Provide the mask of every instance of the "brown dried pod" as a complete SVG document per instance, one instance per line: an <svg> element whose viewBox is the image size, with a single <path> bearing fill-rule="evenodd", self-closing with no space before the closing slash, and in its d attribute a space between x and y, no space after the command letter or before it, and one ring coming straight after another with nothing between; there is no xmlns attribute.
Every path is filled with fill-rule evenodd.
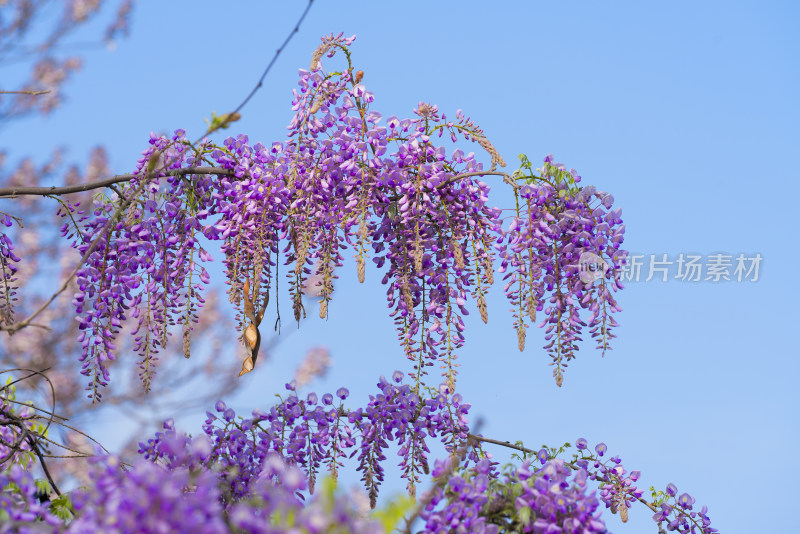
<svg viewBox="0 0 800 534"><path fill-rule="evenodd" d="M254 306L250 297L250 289L249 278L246 278L244 284L243 292L244 296L244 313L247 319L253 323L257 322L256 321Z"/></svg>
<svg viewBox="0 0 800 534"><path fill-rule="evenodd" d="M253 358L249 357L245 359L243 363L242 368L238 376L240 377L252 371L254 367Z"/></svg>
<svg viewBox="0 0 800 534"><path fill-rule="evenodd" d="M523 350L524 352L526 335L526 330L524 326L520 325L517 330L518 343L518 347L521 353Z"/></svg>
<svg viewBox="0 0 800 534"><path fill-rule="evenodd" d="M252 353L257 347L259 339L259 332L256 326L252 323L250 323L245 330L243 335L243 339L247 348Z"/></svg>

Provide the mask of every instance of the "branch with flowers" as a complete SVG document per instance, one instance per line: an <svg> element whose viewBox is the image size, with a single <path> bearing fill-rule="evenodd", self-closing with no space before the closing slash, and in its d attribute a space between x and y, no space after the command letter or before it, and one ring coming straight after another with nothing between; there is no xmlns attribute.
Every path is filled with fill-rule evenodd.
<svg viewBox="0 0 800 534"><path fill-rule="evenodd" d="M581 184L581 176L547 156L538 170L522 155L520 169L510 174L495 170L506 163L480 127L459 109L451 120L434 105L420 102L412 117L383 119L350 56L353 39L341 35L324 37L294 93L288 139L281 142L251 144L247 136L190 141L182 129L169 137L153 135L132 173L63 187L0 187L0 199L39 195L60 199L61 234L81 255L72 275L79 289L72 301L79 326L80 361L89 398L99 403L110 382L110 362L129 356L117 348L124 335L130 336L140 380L146 390L158 379L159 360L176 332L187 359L211 277L204 264L221 255L230 303L236 311L236 332L246 351L240 376L257 371L263 323L271 314L279 327L278 285L282 279L298 326L308 316L307 295L314 295L321 319L333 312L335 284L348 252L354 259L359 280L364 283L368 258L382 271L389 313L411 370L380 379L377 392L363 408L344 408L348 390L301 399L290 382L288 396L270 409L240 418L220 400L196 438L177 432L169 420L161 433L140 445L141 460L127 467L115 456L97 455L92 472L93 484L57 498L55 507L37 503L31 473L36 461L19 453L45 433L29 426L8 395L1 408L2 445L9 448L0 483L6 518L18 527L38 520L58 531L201 529L208 532L385 532L397 527L403 517L420 519L419 532L606 532L598 509L600 501L624 518L634 500L651 507L659 529L712 533L705 509L693 511L694 499L671 488L648 503L635 485L640 473L626 471L617 457L604 462L605 444L588 453L585 440L576 441L577 454L568 462L557 457L565 448L537 451L538 468L526 458L534 452L519 445L522 465L502 474L480 444L510 445L470 433L467 405L457 391L458 353L466 342L464 318L474 304L484 322L488 321L487 293L497 274L503 278L520 351L525 349L527 329L540 318L556 383L560 386L587 328L597 349L607 351L615 335L619 271L625 259L621 213L610 194ZM414 508L413 501L393 501L367 517L334 487L338 472L354 457L372 509L376 507L390 441L396 443L402 477L413 500L430 473L435 480ZM15 321L16 277L25 260L14 254L13 231L0 234L0 329L12 334L28 327L53 299L23 321ZM501 175L516 200L510 218L489 204L490 186L479 178ZM436 140L446 135L455 144L462 138L483 148L492 160L489 169L459 147L450 152ZM429 464L429 439L440 440L449 458ZM61 199L62 195L99 189L89 206ZM325 71L321 61L339 54L345 58L342 70ZM606 266L586 273L580 264L588 254ZM599 482L599 498L586 487L589 480ZM2 223L13 229L14 219L4 213Z"/></svg>

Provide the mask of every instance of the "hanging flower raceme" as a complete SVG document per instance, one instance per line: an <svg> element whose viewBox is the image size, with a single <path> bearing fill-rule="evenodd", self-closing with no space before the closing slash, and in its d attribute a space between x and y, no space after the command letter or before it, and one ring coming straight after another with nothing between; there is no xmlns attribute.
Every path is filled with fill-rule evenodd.
<svg viewBox="0 0 800 534"><path fill-rule="evenodd" d="M373 507L384 475L385 453L391 441L397 443L403 477L407 479L409 492L413 493L420 482L420 475L428 472L428 438L439 438L451 454L466 442L469 428L467 417L470 405L463 402L459 394L452 395L443 390L423 399L407 384L403 384L404 374L396 370L390 382L383 377L377 383L380 393L371 397L365 407L345 410L343 401L350 395L346 388L320 396L313 392L301 399L294 391L294 384L287 384L290 395L267 411L255 410L251 417L241 418L223 402L218 402L213 413L209 412L203 429L211 445L204 455L193 452L200 445L176 432L171 421L165 422L165 431L140 446L140 451L148 459L162 463L171 469L217 469L224 484L223 498L230 504L246 498L261 475L265 458L276 453L288 464L300 467L308 481L308 489L313 493L322 469L335 479L346 458L355 457ZM470 449L469 460L478 461L478 449Z"/></svg>
<svg viewBox="0 0 800 534"><path fill-rule="evenodd" d="M14 245L8 234L4 230L0 232L0 325L11 325L14 321L14 304L17 300L16 293L17 288L15 282L16 282L17 264L20 260L14 253ZM11 227L13 223L12 219L8 214L0 213L0 228L5 227Z"/></svg>
<svg viewBox="0 0 800 534"><path fill-rule="evenodd" d="M322 319L330 314L335 284L350 247L359 280L365 280L368 255L383 273L389 310L403 351L413 363L414 391L424 388L429 366L441 365L441 381L451 393L455 390L458 353L465 343L465 318L473 302L484 322L488 320L486 293L494 280L494 255L499 251L508 296L512 301L520 349L524 346L527 327L542 310L547 342L559 384L568 361L573 358L585 325L603 350L607 349L616 323L610 313L620 310L612 294L621 287L615 274L625 255L620 249L623 227L609 195L576 185L580 179L548 159L539 174L519 172L505 178L514 187L519 206L507 230L502 229L501 211L489 205L490 187L481 179L485 170L474 154L436 144L447 132L454 143L461 137L484 148L491 158L490 174L505 163L479 127L459 110L452 121L433 104L419 103L412 118L386 120L372 108L375 96L367 89L368 76L352 67L349 49L352 39L328 35L314 54L310 70L300 70L287 141L252 145L247 136L228 137L220 146L210 142L190 143L180 129L170 138L153 135L132 179L108 198L97 198L94 213L83 216L76 246L86 257L75 301L81 331L83 373L91 377L91 397L100 399L100 388L108 383L108 361L116 358L116 339L126 320L135 318L134 343L145 388L150 384L160 352L175 329L181 328L184 355L190 355L191 334L209 277L201 262L212 260L206 242L219 240L230 300L237 311L237 330L246 352L240 376L255 369L263 332L259 328L274 302L276 330L281 324L277 298L270 299L285 278L293 314L298 323L307 315L308 297L315 298ZM343 53L347 68L337 72L324 71L321 58ZM606 267L588 277L582 270L585 255L592 255Z"/></svg>
<svg viewBox="0 0 800 534"><path fill-rule="evenodd" d="M539 327L545 327L546 348L550 354L557 384L562 385L564 369L577 351L583 328L587 325L600 350L610 350L609 341L615 337L611 328L618 326L611 313L622 311L612 294L623 287L618 275L627 253L620 248L624 231L619 209L611 210L613 197L590 186L583 188L576 186L580 179L574 170L567 172L562 164L552 164L552 157L548 155L538 177L521 176L527 183L515 189L517 197L517 208L499 250L502 261L499 271L504 273L505 291L512 305L520 350L524 350L527 325L536 321L537 312L545 312ZM585 321L581 314L582 310L588 310L589 316Z"/></svg>
<svg viewBox="0 0 800 534"><path fill-rule="evenodd" d="M111 198L96 198L93 216L85 215L80 220L85 224L82 239L74 244L86 258L77 278L80 291L73 301L77 308L82 348L82 373L92 378L88 389L93 400L101 400L99 388L108 384L108 362L116 358L116 337L127 318L135 319L134 348L140 357L140 376L147 390L154 373L158 353L166 344L171 326L180 325L184 328L184 353L188 356L191 325L197 322L197 312L203 301L200 292L209 281L208 273L199 263L211 259L198 242L204 228L201 222L214 212L202 203L211 193L211 180L208 176L168 175L170 171L194 165L197 160L196 152L206 147L194 148L185 140L185 133L179 129L171 139L151 136L151 146L140 160L134 178Z"/></svg>

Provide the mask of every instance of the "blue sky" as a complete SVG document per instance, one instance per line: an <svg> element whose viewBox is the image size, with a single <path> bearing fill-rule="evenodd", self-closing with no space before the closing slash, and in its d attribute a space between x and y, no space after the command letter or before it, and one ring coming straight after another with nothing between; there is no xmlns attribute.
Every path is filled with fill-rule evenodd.
<svg viewBox="0 0 800 534"><path fill-rule="evenodd" d="M590 183L613 194L626 222L626 249L645 256L713 255L762 255L758 281L687 282L674 279L677 265L670 267L670 280L632 283L620 294L619 335L614 351L602 358L588 344L568 369L562 389L554 385L540 330L529 331L527 351L520 353L499 283L489 301L490 323L469 322L458 388L484 422L484 435L537 447L586 437L592 444L603 440L628 468L641 470L644 484L663 488L669 481L707 505L714 525L724 533L797 530L791 518L796 471L787 457L800 436L796 380L800 367L793 333L800 321L796 306L798 253L795 238L798 186L800 43L796 29L800 9L793 2L612 2L363 2L316 0L304 24L230 133L247 133L252 141L283 140L297 68L306 68L322 34L357 34L353 57L383 116L408 116L419 101L433 102L449 116L461 108L479 124L513 169L517 154L525 152L536 163L550 152ZM203 117L231 110L245 97L305 6L305 2L239 2L144 2L135 8L131 37L110 51L88 53L83 69L68 86L69 103L52 116L19 121L0 130L0 144L12 158L44 155L57 146L69 146L69 158L82 163L92 146L102 142L109 150L114 172L131 171L150 133L185 128L193 139L204 132ZM280 342L230 403L244 412L267 406L311 346L328 346L335 362L326 379L311 386L322 392L347 384L354 400L366 399L380 375L410 368L398 349L377 273L368 271L366 284L358 285L353 264L343 268L327 322L312 318ZM637 505L627 526L608 514L606 520L614 532L656 532L648 511ZM511 200L498 183L495 205L509 208ZM199 422L199 415L184 419L187 430ZM399 491L403 485L394 480L386 489ZM504 460L505 450L488 449Z"/></svg>

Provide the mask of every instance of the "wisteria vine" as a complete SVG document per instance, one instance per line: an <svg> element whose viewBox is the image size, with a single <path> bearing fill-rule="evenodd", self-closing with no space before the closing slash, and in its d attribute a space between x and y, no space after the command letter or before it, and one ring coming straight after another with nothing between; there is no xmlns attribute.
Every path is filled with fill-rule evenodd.
<svg viewBox="0 0 800 534"><path fill-rule="evenodd" d="M334 487L339 471L352 458L363 482L367 506L375 509L391 442L396 447L400 472L414 501L400 507L409 533L416 518L423 533L471 532L606 533L599 509L602 504L625 519L636 501L650 508L660 531L714 533L705 508L694 510L695 498L671 485L647 502L638 486L639 471L627 471L617 456L605 461L606 445L598 444L593 455L582 438L571 461L557 456L566 449L543 449L517 467L501 472L481 444L509 445L470 433L469 406L456 391L457 357L465 342L465 318L473 304L483 321L488 322L487 295L496 273L502 275L520 350L525 348L527 328L539 318L558 386L586 328L600 351L610 350L620 306L613 295L622 287L618 275L627 253L621 248L625 226L610 194L580 185L581 177L548 155L538 170L522 155L520 169L509 175L496 169L507 164L478 125L459 109L451 120L434 105L420 101L411 118L382 117L350 56L353 39L326 35L294 91L287 140L262 145L241 134L217 144L207 137L193 143L182 129L168 137L154 134L129 178L109 181L90 208L61 201L62 233L82 255L73 303L79 323L82 373L89 377L89 398L98 402L110 380L109 363L118 357L118 337L129 328L142 382L147 391L170 337L179 332L184 356L190 358L193 333L211 277L205 265L221 254L230 301L236 310L237 332L247 352L240 376L255 369L262 339L261 326L273 304L276 329L280 325L279 286L287 291L295 322L307 318L307 296L315 298L321 319L330 314L337 277L348 256L354 258L358 279L364 283L368 259L381 271L390 315L412 372L379 379L377 393L361 408L346 408L348 390L300 396L294 383L287 384L288 395L270 409L242 417L220 400L195 438L177 431L170 420L154 438L140 444L141 459L127 467L115 456L97 456L91 470L92 484L46 504L53 487L35 483L30 472L42 430L34 411L13 406L9 394L0 400L0 532L50 531L55 532L139 531L268 532L388 532L397 526L396 510L370 516ZM16 258L10 231L0 231L0 327L12 333L25 325L14 318ZM489 204L488 176L502 176L516 199L510 216ZM487 170L472 152L441 146L441 138L458 144L460 138L479 145L492 159ZM326 72L321 59L344 55L345 69ZM448 457L430 464L429 444L440 440ZM436 387L426 378L435 363L442 368ZM10 228L13 217L0 213L0 224ZM424 475L433 475L433 487L424 488ZM217 127L233 120L215 117Z"/></svg>
<svg viewBox="0 0 800 534"><path fill-rule="evenodd" d="M58 497L50 505L40 497L50 494L49 486L33 482L30 471L34 461L19 429L39 438L43 431L33 410L26 406L16 411L6 399L0 407L0 451L6 459L0 481L5 524L22 526L39 519L38 531L65 532L133 532L170 528L185 532L199 527L205 532L288 532L292 527L314 532L389 532L397 519L382 524L365 510L375 506L390 442L394 444L410 494L415 494L421 472L434 476L435 486L423 491L409 520L419 516L422 533L474 532L478 533L525 532L605 533L606 528L599 509L601 503L627 522L630 509L638 502L650 508L660 531L710 534L718 531L711 527L706 508L694 510L695 498L670 484L661 492L652 491L653 502L643 499L644 490L636 485L642 473L626 470L618 456L607 458L608 446L599 442L591 453L586 439L577 439L571 460L558 458L570 445L536 451L471 434L467 417L471 406L444 388L424 401L404 380L404 374L396 370L390 381L383 377L377 383L378 391L363 408L347 408L343 402L350 397L346 387L320 396L312 392L300 398L291 382L285 386L290 393L266 411L257 409L244 418L221 401L209 412L201 433L196 438L177 431L172 420L164 422L164 430L140 445L140 460L125 467L116 456L97 456L91 469L92 485ZM500 471L481 444L503 444L524 452L521 466ZM354 459L365 489L351 494L334 491L339 469L350 459ZM429 438L440 439L449 456L429 467ZM589 491L589 482L598 484L598 491ZM354 505L363 497L364 510Z"/></svg>
<svg viewBox="0 0 800 534"><path fill-rule="evenodd" d="M202 264L213 260L213 241L220 244L231 303L236 307L239 332L248 352L241 374L253 370L261 338L260 325L283 277L296 322L307 316L305 295L313 295L323 318L329 313L337 278L348 251L354 257L359 280L364 281L368 259L382 270L390 314L396 324L399 343L412 364L415 390L425 386L429 367L440 364L442 381L453 392L470 300L487 322L486 294L493 281L498 255L522 350L528 323L542 310L557 383L561 385L567 361L574 357L582 326L588 326L600 349L608 350L619 305L611 294L621 287L616 274L626 254L620 247L624 230L619 209L611 210L613 197L592 187L578 188L577 179L548 157L536 173L525 158L521 169L511 175L494 170L505 163L482 130L459 109L452 121L433 104L420 103L412 118L391 117L384 123L381 114L371 109L375 96L363 85L364 72L353 69L349 47L354 39L330 35L314 53L310 70L301 70L287 141L264 145L239 134L217 146L207 138L193 144L180 129L171 138L153 135L130 180L98 199L89 214L72 205L62 210L64 235L78 236L73 244L87 258L77 277L80 290L74 301L80 323L83 373L90 377L90 398L99 400L109 380L108 362L117 358L116 343L125 322L134 320L134 343L144 388L150 387L160 353L175 330L180 328L184 355L191 354L191 334L210 276ZM515 214L505 221L500 209L489 206L490 186L480 178L494 174L503 175L518 199ZM460 136L481 146L492 158L487 172L472 152L449 151L435 141L445 135L455 143ZM579 275L581 253L593 253L611 266L598 280L584 281ZM342 52L348 68L340 72L323 70L321 59ZM273 298L276 324L281 321L277 298Z"/></svg>

